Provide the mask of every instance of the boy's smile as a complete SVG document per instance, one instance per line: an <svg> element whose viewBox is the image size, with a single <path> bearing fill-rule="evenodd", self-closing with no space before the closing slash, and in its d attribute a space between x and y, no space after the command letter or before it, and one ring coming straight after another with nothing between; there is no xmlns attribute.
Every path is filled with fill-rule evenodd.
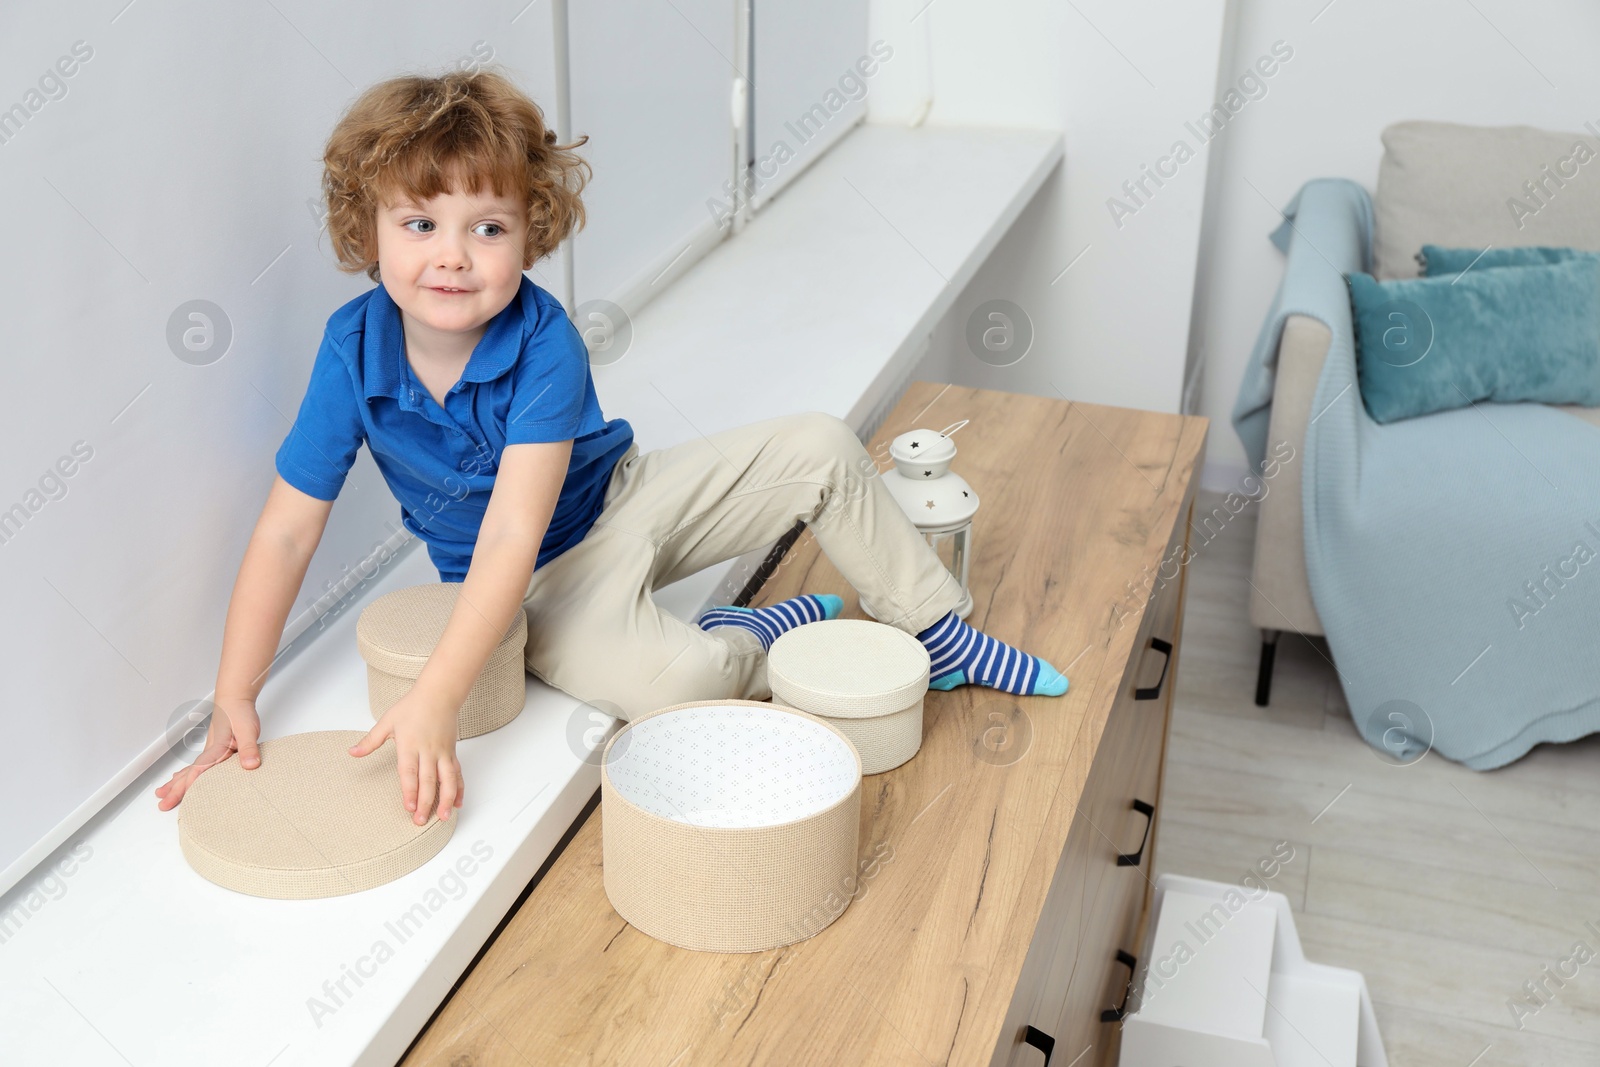
<svg viewBox="0 0 1600 1067"><path fill-rule="evenodd" d="M382 285L401 311L408 356L420 374L448 375L452 383L470 357L488 322L515 298L521 282L525 242L523 207L511 199L495 197L486 187L471 196L451 191L419 204L406 199L380 207L377 222L378 263Z"/></svg>

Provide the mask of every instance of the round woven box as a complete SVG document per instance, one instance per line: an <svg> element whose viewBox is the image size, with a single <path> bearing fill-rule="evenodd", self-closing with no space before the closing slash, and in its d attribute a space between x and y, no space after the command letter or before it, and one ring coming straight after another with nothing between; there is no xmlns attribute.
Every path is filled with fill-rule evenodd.
<svg viewBox="0 0 1600 1067"><path fill-rule="evenodd" d="M774 701L824 718L846 735L858 750L865 775L880 773L903 764L918 752L922 741L924 698L928 688L931 662L927 650L914 636L885 624L851 619L833 619L797 626L774 641L768 653L767 674Z"/></svg>
<svg viewBox="0 0 1600 1067"><path fill-rule="evenodd" d="M357 645L367 665L369 706L375 721L410 690L442 636L464 583L426 583L396 590L374 600L360 614L357 624ZM504 726L519 714L526 700L526 682L523 656L527 638L527 615L519 609L507 634L502 637L468 694L458 716L458 739L470 738Z"/></svg>
<svg viewBox="0 0 1600 1067"><path fill-rule="evenodd" d="M616 913L642 932L677 947L714 952L754 952L790 944L814 935L841 915L856 891L861 764L849 740L823 719L769 703L724 699L674 705L632 719L607 741L601 764L603 883Z"/></svg>
<svg viewBox="0 0 1600 1067"><path fill-rule="evenodd" d="M237 751L193 780L179 808L178 825L181 853L196 872L220 886L253 896L283 899L307 899L341 895L379 886L413 871L439 852L451 837L457 818L441 821L436 816L418 827L403 806L396 769L394 738L362 757L354 757L347 750L364 736L364 731L324 731L295 734L260 742L261 764L251 771L241 767Z"/></svg>

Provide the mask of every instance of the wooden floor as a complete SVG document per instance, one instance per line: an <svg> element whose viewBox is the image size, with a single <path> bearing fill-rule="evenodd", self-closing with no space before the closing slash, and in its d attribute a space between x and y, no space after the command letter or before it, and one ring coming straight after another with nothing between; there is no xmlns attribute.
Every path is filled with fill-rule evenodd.
<svg viewBox="0 0 1600 1067"><path fill-rule="evenodd" d="M1196 534L1167 765L1156 869L1236 882L1285 839L1295 854L1272 883L1292 904L1308 958L1364 972L1393 1067L1600 1066L1600 736L1564 746L1543 746L1501 771L1475 773L1431 753L1412 766L1392 766L1356 734L1322 639L1283 637L1270 708L1253 705L1259 636L1246 615L1255 512L1249 507L1209 542ZM1524 1001L1528 981L1542 981L1555 995L1517 1026L1507 1000ZM1597 954L1571 977L1577 942ZM1220 494L1201 494L1195 513L1209 510ZM1544 970L1569 975L1562 986Z"/></svg>

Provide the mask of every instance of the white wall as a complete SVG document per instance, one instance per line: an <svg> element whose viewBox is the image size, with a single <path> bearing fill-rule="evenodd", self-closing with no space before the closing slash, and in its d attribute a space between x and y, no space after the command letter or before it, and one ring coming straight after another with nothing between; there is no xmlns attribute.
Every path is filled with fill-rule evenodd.
<svg viewBox="0 0 1600 1067"><path fill-rule="evenodd" d="M1066 160L937 328L924 374L970 385L1168 411L1180 408L1206 178L1207 148L1182 125L1206 110L1215 98L1226 6L1224 0L1073 0L1018 0L1002 5L968 0L877 0L872 36L887 38L898 51L873 89L869 121L904 121L916 115L931 85L930 124L1049 127L1065 131ZM1020 306L1035 331L1032 347L1020 361L1006 366L1003 352L981 361L968 343L967 323L981 305L996 298ZM1197 153L1135 205L1120 187L1157 162L1182 137ZM1115 195L1135 209L1117 223L1106 204Z"/></svg>
<svg viewBox="0 0 1600 1067"><path fill-rule="evenodd" d="M1282 207L1308 178L1342 175L1373 189L1382 152L1379 133L1388 123L1408 119L1435 119L1479 125L1523 124L1571 132L1600 117L1600 66L1593 57L1600 40L1600 9L1585 0L1543 0L1535 5L1507 0L1339 0L1320 12L1327 0L1239 0L1234 52L1239 61L1266 51L1275 39L1290 42L1295 54L1272 81L1269 95L1249 105L1214 144L1219 193L1213 239L1204 250L1203 268L1214 284L1198 309L1206 365L1201 412L1214 419L1208 446L1208 480L1218 485L1244 471L1244 456L1229 419L1244 366L1282 273L1283 257L1267 240Z"/></svg>
<svg viewBox="0 0 1600 1067"><path fill-rule="evenodd" d="M1 892L168 750L214 685L229 597L247 541L274 478L273 457L298 409L329 313L373 284L336 270L318 207L322 148L333 123L364 86L401 71L500 61L541 102L554 98L551 10L478 10L440 20L435 5L354 0L333 6L301 0L237 6L174 1L163 4L8 6L0 52L0 198L7 206L6 261L0 268L0 320L5 322L4 385L11 403L0 437L0 726L9 758L0 793L9 816L0 827ZM287 637L314 632L336 599L404 539L398 506L363 448L291 610ZM262 704L263 727L270 731L275 709Z"/></svg>

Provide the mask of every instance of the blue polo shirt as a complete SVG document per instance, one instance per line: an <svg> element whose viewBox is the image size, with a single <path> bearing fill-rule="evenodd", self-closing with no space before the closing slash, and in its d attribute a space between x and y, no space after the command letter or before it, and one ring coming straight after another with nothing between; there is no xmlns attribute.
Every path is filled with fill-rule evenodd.
<svg viewBox="0 0 1600 1067"><path fill-rule="evenodd" d="M320 500L335 500L363 440L401 508L402 525L425 543L443 582L464 581L505 445L574 439L568 470L535 563L537 568L580 541L598 516L612 469L634 438L625 419L604 419L597 401L585 346L559 301L524 275L516 297L488 323L460 378L439 406L413 372L406 357L400 310L381 284L343 305L330 316L295 423L275 455L276 470L290 485Z"/></svg>

